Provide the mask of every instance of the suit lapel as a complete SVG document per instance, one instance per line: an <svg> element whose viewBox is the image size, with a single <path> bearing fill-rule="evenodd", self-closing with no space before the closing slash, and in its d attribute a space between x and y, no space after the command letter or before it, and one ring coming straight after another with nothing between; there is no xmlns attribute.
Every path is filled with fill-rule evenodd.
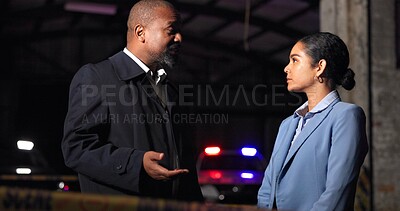
<svg viewBox="0 0 400 211"><path fill-rule="evenodd" d="M175 86L168 81L168 79L164 79L166 80L165 84L167 101L166 104L169 112L171 113L172 109L178 102L177 103L178 97L178 92Z"/></svg>
<svg viewBox="0 0 400 211"><path fill-rule="evenodd" d="M275 159L275 164L276 162L275 169L276 167L275 172L280 172L284 163L284 162L290 146L290 144L294 136L295 131L299 120L299 117L296 116L292 119L291 119L288 127L282 142L280 146L279 147L277 154L276 152L277 157Z"/></svg>
<svg viewBox="0 0 400 211"><path fill-rule="evenodd" d="M154 101L157 106L157 107L161 114L162 113L165 111L163 106L161 102L160 103L160 99L157 95L153 87L147 77L144 77L141 82L141 87L144 93L153 101Z"/></svg>
<svg viewBox="0 0 400 211"><path fill-rule="evenodd" d="M308 138L318 127L324 120L330 112L332 109L334 104L335 104L340 101L339 100L335 100L337 101L332 102L327 108L320 112L315 114L313 118L311 119L300 133L296 139L291 147L286 157L283 167L285 167L295 154Z"/></svg>
<svg viewBox="0 0 400 211"><path fill-rule="evenodd" d="M141 67L122 51L121 51L116 54L110 57L109 59L111 62L118 77L121 81L128 81L140 75L142 75L146 74ZM141 87L145 94L157 104L158 109L160 109L160 112L164 112L165 110L149 80L148 79L146 75L145 77L143 77L140 83ZM172 104L171 106L170 104L169 109L170 110L171 108ZM129 82L132 83L132 81Z"/></svg>

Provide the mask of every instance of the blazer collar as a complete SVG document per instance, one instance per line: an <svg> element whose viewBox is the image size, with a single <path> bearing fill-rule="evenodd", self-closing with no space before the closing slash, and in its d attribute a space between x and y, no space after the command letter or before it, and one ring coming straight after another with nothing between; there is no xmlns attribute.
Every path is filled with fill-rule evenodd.
<svg viewBox="0 0 400 211"><path fill-rule="evenodd" d="M292 158L307 139L316 129L320 125L330 112L335 104L340 101L340 97L334 101L325 109L318 114L316 114L313 118L301 132L294 142L292 146L291 146L287 155L283 166L285 166ZM285 142L290 144L293 138L293 136L289 137L286 137L286 138ZM294 130L290 132L294 133L295 129Z"/></svg>
<svg viewBox="0 0 400 211"><path fill-rule="evenodd" d="M122 51L121 51L116 54L110 57L109 59L111 62L118 77L121 81L126 81L136 77L143 74L146 74L144 70L135 62L127 55Z"/></svg>

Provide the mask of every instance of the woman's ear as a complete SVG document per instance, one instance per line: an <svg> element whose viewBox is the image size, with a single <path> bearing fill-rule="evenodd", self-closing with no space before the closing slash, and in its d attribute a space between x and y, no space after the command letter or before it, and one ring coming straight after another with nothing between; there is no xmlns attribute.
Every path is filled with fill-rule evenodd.
<svg viewBox="0 0 400 211"><path fill-rule="evenodd" d="M141 24L137 24L134 28L134 35L137 39L138 41L143 42L145 41L144 32L144 28Z"/></svg>
<svg viewBox="0 0 400 211"><path fill-rule="evenodd" d="M317 66L317 70L316 77L322 77L324 73L326 70L326 61L325 59L321 59L318 63Z"/></svg>

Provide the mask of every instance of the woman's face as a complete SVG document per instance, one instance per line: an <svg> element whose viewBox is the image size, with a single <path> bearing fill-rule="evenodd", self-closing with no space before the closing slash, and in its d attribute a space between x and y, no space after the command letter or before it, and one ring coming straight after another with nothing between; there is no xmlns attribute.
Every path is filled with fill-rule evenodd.
<svg viewBox="0 0 400 211"><path fill-rule="evenodd" d="M315 79L316 73L317 75L318 66L314 67L312 65L312 58L308 55L306 53L304 46L301 42L297 42L292 49L289 56L289 61L288 65L284 68L284 72L288 75L286 76L288 87L288 91L295 92L315 92L314 88L317 81Z"/></svg>

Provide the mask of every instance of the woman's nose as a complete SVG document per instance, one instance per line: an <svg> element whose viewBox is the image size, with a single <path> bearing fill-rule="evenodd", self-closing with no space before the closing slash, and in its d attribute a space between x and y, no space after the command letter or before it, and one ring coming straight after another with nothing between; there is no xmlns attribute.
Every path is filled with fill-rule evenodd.
<svg viewBox="0 0 400 211"><path fill-rule="evenodd" d="M287 73L289 72L289 68L288 65L289 67L289 63L286 67L285 65L284 72Z"/></svg>

